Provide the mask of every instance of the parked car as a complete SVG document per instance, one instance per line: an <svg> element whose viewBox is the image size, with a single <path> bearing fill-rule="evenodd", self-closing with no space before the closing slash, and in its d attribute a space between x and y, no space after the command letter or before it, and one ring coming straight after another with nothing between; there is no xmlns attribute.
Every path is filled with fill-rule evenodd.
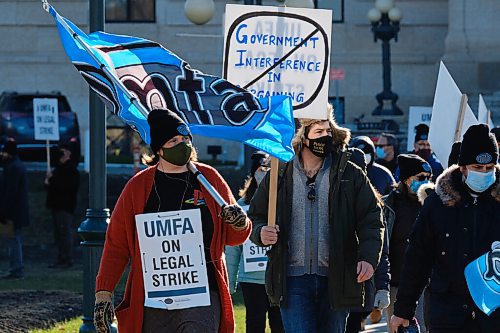
<svg viewBox="0 0 500 333"><path fill-rule="evenodd" d="M19 156L22 160L31 161L46 161L46 142L42 141L38 141L34 139L34 131L33 98L56 98L58 101L59 123L59 133L60 141L49 141L52 157L56 153L59 142L70 143L73 148L73 158L77 163L80 159L80 138L78 121L76 113L72 111L66 97L59 92L43 93L29 93L3 92L0 96L0 138L11 137L15 139L17 143Z"/></svg>

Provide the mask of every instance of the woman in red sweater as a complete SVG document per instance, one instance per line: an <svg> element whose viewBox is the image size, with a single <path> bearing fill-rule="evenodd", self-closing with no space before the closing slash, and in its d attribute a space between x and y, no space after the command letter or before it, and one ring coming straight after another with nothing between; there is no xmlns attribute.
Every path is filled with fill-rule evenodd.
<svg viewBox="0 0 500 333"><path fill-rule="evenodd" d="M196 153L191 144L192 136L185 122L176 114L168 110L157 109L150 112L148 116L151 138L151 147L159 162L134 176L126 185L117 202L108 227L99 272L96 279L96 301L94 319L97 332L109 332L114 313L110 297L129 262L130 268L124 298L116 310L119 333L158 332L166 332L227 333L234 332L233 308L230 296L225 262L222 255L225 245L238 245L244 242L251 232L251 224L244 212L237 204L227 184L217 171L208 165L194 163L198 169L229 205L221 209L207 191L187 168L187 162L196 160ZM174 310L160 309L144 306L145 294L139 243L136 228L135 216L140 214L182 210L200 209L210 300L210 305Z"/></svg>

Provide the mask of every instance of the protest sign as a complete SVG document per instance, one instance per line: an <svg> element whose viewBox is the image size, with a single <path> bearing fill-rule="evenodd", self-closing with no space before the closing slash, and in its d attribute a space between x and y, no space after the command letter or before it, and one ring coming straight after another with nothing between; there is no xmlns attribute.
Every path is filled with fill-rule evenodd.
<svg viewBox="0 0 500 333"><path fill-rule="evenodd" d="M266 252L272 247L262 247L255 244L248 239L243 245L243 249L244 271L246 272L265 271L267 266L267 262L268 258L267 259Z"/></svg>
<svg viewBox="0 0 500 333"><path fill-rule="evenodd" d="M225 26L225 39L223 76L229 81L247 89L258 97L281 95L291 96L295 118L303 118L326 119L326 104L328 99L330 47L332 20L332 11L328 10L282 7L235 5L226 5Z"/></svg>
<svg viewBox="0 0 500 333"><path fill-rule="evenodd" d="M200 209L187 210L144 214L136 215L136 224L142 262L145 294L145 301L144 306L165 309L180 309L210 305L209 290L204 250Z"/></svg>
<svg viewBox="0 0 500 333"><path fill-rule="evenodd" d="M471 125L477 124L477 120L467 102L467 96L462 94L458 87L443 63L441 61L438 77L433 105L429 136L429 141L435 154L441 162L444 168L446 168L449 155L454 141L458 140L462 140L462 136Z"/></svg>
<svg viewBox="0 0 500 333"><path fill-rule="evenodd" d="M59 139L58 105L57 99L53 98L34 98L33 102L34 130L34 140L51 140L58 141Z"/></svg>
<svg viewBox="0 0 500 333"><path fill-rule="evenodd" d="M409 108L408 131L407 147L407 151L413 151L414 147L413 147L415 136L415 127L420 124L425 124L430 126L432 113L432 107L410 106Z"/></svg>
<svg viewBox="0 0 500 333"><path fill-rule="evenodd" d="M478 122L486 124L491 128L495 127L491 119L491 114L487 107L481 94L479 94L478 116Z"/></svg>

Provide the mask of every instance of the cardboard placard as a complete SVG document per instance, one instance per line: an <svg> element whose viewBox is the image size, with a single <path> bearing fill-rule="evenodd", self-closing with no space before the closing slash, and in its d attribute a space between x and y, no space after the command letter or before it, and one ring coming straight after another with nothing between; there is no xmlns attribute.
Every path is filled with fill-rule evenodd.
<svg viewBox="0 0 500 333"><path fill-rule="evenodd" d="M458 140L462 140L463 134L467 131L468 127L478 123L470 107L465 103L463 112L461 116L461 108L462 94L458 87L443 63L441 61L438 77L433 105L429 136L429 140L433 151L441 162L444 168L447 168L447 163L451 148L455 140L455 130L460 129Z"/></svg>
<svg viewBox="0 0 500 333"><path fill-rule="evenodd" d="M268 258L267 259L266 253L272 246L266 247L261 247L255 244L248 239L243 245L243 249L244 271L249 272L264 271L266 270Z"/></svg>
<svg viewBox="0 0 500 333"><path fill-rule="evenodd" d="M408 152L413 151L414 147L413 147L415 136L415 127L420 124L425 124L430 126L432 113L432 107L410 106L409 108L408 129L407 150Z"/></svg>
<svg viewBox="0 0 500 333"><path fill-rule="evenodd" d="M142 262L145 294L145 301L144 306L165 309L180 309L210 305L210 299L203 240L201 214L199 209L153 213L136 215L136 224Z"/></svg>
<svg viewBox="0 0 500 333"><path fill-rule="evenodd" d="M332 10L261 6L235 5L226 5L225 24L225 41L223 75L227 80L248 90L258 97L264 97L276 95L288 95L292 98L295 118L303 118L326 119L326 104L328 100L330 51L331 44Z"/></svg>
<svg viewBox="0 0 500 333"><path fill-rule="evenodd" d="M34 130L34 140L41 140L45 141L49 140L58 141L59 139L59 128L58 105L58 100L55 98L34 98L33 102Z"/></svg>

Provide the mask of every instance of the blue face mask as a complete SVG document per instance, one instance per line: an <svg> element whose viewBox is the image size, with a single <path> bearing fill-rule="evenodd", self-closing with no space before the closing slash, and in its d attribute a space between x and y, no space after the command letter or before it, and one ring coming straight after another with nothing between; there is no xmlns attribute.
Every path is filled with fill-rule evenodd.
<svg viewBox="0 0 500 333"><path fill-rule="evenodd" d="M492 185L495 183L496 179L495 170L490 171L486 172L481 172L473 171L467 168L468 172L465 182L470 189L477 193L481 193L488 189Z"/></svg>
<svg viewBox="0 0 500 333"><path fill-rule="evenodd" d="M382 147L376 147L376 152L375 150L376 155L379 159L383 159L385 158L387 154L386 153Z"/></svg>
<svg viewBox="0 0 500 333"><path fill-rule="evenodd" d="M409 187L412 192L417 193L418 189L423 185L428 183L430 181L428 180L419 181L415 180L412 180Z"/></svg>

